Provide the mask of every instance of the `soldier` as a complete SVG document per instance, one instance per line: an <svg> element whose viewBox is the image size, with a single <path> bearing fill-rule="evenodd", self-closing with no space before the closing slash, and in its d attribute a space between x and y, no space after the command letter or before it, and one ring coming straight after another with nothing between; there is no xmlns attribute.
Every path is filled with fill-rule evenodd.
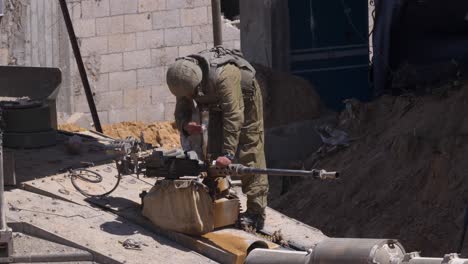
<svg viewBox="0 0 468 264"><path fill-rule="evenodd" d="M246 166L253 166L265 169L263 113L262 97L260 89L255 77L255 69L246 61L238 50L230 50L219 46L212 49L178 59L169 68L167 74L167 83L170 90L176 97L176 104L175 117L179 130L185 136L196 135L204 132L200 123L191 121L193 110L196 109L209 114L208 136L209 140L207 152L215 156L217 166L225 167L231 164L234 158L240 163ZM268 190L268 175L249 175L242 177L242 191L247 195L247 212L241 216L240 223L243 228L252 227L258 230L262 229L264 224Z"/></svg>

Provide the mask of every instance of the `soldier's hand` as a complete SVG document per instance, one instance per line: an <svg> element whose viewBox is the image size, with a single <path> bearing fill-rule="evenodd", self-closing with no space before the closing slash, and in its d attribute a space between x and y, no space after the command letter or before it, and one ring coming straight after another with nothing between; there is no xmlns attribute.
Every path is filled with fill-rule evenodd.
<svg viewBox="0 0 468 264"><path fill-rule="evenodd" d="M216 162L216 166L222 168L224 168L228 166L232 163L230 159L224 156L221 156L217 158Z"/></svg>
<svg viewBox="0 0 468 264"><path fill-rule="evenodd" d="M202 133L203 131L202 126L195 122L189 122L188 124L184 126L184 130L190 135L197 135Z"/></svg>

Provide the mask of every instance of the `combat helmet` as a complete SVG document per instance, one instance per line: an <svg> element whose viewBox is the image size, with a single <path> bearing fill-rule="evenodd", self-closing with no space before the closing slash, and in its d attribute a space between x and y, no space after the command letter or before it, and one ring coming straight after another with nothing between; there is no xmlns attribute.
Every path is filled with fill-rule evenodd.
<svg viewBox="0 0 468 264"><path fill-rule="evenodd" d="M166 78L168 86L172 94L178 97L191 97L194 95L195 89L199 86L202 81L203 76L202 69L200 68L195 60L188 58L182 58L175 61L168 69Z"/></svg>

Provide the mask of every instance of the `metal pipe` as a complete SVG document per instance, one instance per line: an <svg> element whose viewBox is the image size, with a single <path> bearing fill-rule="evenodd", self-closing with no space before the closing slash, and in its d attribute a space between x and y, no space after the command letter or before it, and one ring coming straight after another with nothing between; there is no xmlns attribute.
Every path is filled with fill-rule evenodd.
<svg viewBox="0 0 468 264"><path fill-rule="evenodd" d="M212 12L213 33L214 47L218 46L223 44L222 35L222 26L221 9L221 5L220 0L211 0Z"/></svg>
<svg viewBox="0 0 468 264"><path fill-rule="evenodd" d="M3 122L2 110L0 107L0 231L5 231L7 230L6 217L5 207L4 192L4 176L3 159L4 161L3 152L3 128L1 125Z"/></svg>
<svg viewBox="0 0 468 264"><path fill-rule="evenodd" d="M66 0L59 0L64 19L67 29L74 54L79 71L85 93L88 103L92 117L95 129L99 132L103 132L97 111L91 90L91 88L87 77L86 70L82 58L78 43L73 26L66 2Z"/></svg>
<svg viewBox="0 0 468 264"><path fill-rule="evenodd" d="M84 261L93 261L94 259L93 255L88 252L76 252L72 253L68 253L56 254L52 253L42 254L33 254L28 256L26 255L21 255L11 256L15 263L29 263L52 262L61 262Z"/></svg>
<svg viewBox="0 0 468 264"><path fill-rule="evenodd" d="M339 172L328 172L324 170L319 170L313 169L309 171L303 170L274 169L265 168L267 169L260 168L256 168L244 166L240 164L233 164L226 168L216 168L218 175L224 175L222 174L233 176L238 176L254 174L267 174L271 176L295 176L299 177L303 176L308 177L312 177L322 179L337 179L339 176Z"/></svg>
<svg viewBox="0 0 468 264"><path fill-rule="evenodd" d="M305 264L309 263L310 255L308 252L298 251L276 250L259 249L253 249L247 257L245 261L246 264L263 264L267 263L272 264Z"/></svg>

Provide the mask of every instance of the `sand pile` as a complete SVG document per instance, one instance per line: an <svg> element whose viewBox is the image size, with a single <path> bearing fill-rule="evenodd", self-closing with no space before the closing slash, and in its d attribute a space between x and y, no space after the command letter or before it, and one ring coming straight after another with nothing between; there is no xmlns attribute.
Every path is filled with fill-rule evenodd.
<svg viewBox="0 0 468 264"><path fill-rule="evenodd" d="M285 213L322 230L326 235L338 237L357 237L396 238L400 240L407 250L422 250L425 256L437 256L456 251L463 223L463 211L468 202L468 85L458 90L447 90L441 94L422 97L394 97L386 96L367 105L355 105L356 109L353 119L347 112L341 115L341 129L347 130L353 140L348 148L328 156L317 162L310 160L304 162L307 169L312 167L342 171L342 178L339 183L317 181L307 179L291 187L289 192L279 198L272 197L271 206Z"/></svg>
<svg viewBox="0 0 468 264"><path fill-rule="evenodd" d="M179 134L175 125L173 122L156 122L152 123L134 122L124 122L108 125L103 125L103 133L114 138L124 139L130 136L137 138L140 138L140 134L142 131L145 142L150 143L154 146L160 146L166 148L180 148L180 139ZM78 132L87 130L73 124L65 124L59 125L59 129L72 132Z"/></svg>
<svg viewBox="0 0 468 264"><path fill-rule="evenodd" d="M254 64L256 71L256 77L261 88L263 97L264 111L264 118L265 128L269 128L289 124L294 122L314 119L320 116L322 106L319 96L310 82L302 78L286 73L274 71L270 68L258 64Z"/></svg>

